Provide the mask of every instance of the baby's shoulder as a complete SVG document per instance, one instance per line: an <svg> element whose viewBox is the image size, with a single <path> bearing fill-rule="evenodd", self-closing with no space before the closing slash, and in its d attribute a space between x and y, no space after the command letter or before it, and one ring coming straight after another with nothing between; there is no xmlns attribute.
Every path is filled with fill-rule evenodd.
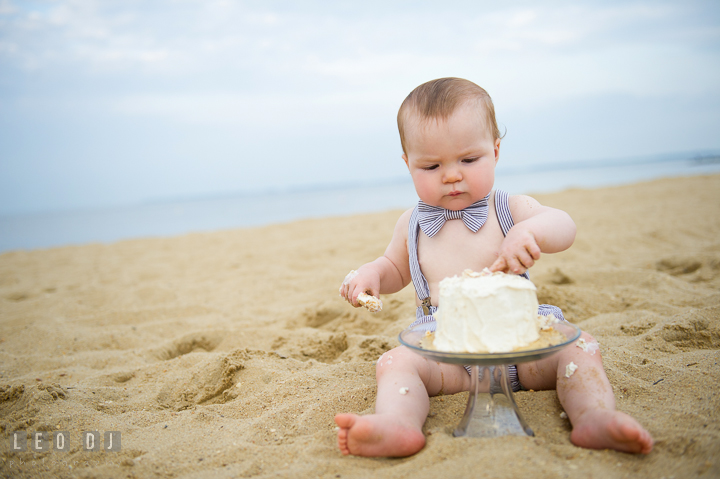
<svg viewBox="0 0 720 479"><path fill-rule="evenodd" d="M402 213L398 220L396 224L395 229L397 231L403 229L407 234L407 230L409 226L411 216L413 212L414 208L410 208Z"/></svg>
<svg viewBox="0 0 720 479"><path fill-rule="evenodd" d="M399 242L404 244L407 240L408 234L408 229L410 221L411 216L414 208L411 208L402 213L397 221L394 229L392 242Z"/></svg>
<svg viewBox="0 0 720 479"><path fill-rule="evenodd" d="M407 209L403 212L399 218L398 222L404 222L406 225L409 224L410 218L412 214L415 209L415 207Z"/></svg>
<svg viewBox="0 0 720 479"><path fill-rule="evenodd" d="M543 207L536 199L526 195L512 195L508 197L508 205L513 219L516 223L538 214Z"/></svg>

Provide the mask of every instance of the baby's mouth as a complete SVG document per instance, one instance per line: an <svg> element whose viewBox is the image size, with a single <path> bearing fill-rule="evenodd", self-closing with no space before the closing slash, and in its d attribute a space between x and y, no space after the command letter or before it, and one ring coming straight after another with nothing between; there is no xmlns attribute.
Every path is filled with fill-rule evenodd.
<svg viewBox="0 0 720 479"><path fill-rule="evenodd" d="M452 191L447 195L450 196L457 196L463 193L460 191Z"/></svg>

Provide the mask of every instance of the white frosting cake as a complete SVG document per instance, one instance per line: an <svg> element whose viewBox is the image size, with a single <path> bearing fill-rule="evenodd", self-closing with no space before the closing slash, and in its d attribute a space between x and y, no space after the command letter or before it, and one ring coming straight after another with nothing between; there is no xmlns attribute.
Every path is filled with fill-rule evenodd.
<svg viewBox="0 0 720 479"><path fill-rule="evenodd" d="M491 273L485 270L482 274L466 270L461 277L456 276L442 280L439 285L439 306L435 315L437 326L434 341L434 348L440 351L455 352L509 352L528 345L539 338L538 304L535 285L528 280L516 275L500 273Z"/></svg>

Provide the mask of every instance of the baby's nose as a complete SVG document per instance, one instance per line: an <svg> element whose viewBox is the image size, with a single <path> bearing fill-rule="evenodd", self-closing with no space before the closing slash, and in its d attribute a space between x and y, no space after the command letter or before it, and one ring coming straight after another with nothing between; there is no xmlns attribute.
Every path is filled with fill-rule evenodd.
<svg viewBox="0 0 720 479"><path fill-rule="evenodd" d="M445 183L452 183L460 181L462 178L459 169L455 168L448 168L445 172L444 177L443 179Z"/></svg>

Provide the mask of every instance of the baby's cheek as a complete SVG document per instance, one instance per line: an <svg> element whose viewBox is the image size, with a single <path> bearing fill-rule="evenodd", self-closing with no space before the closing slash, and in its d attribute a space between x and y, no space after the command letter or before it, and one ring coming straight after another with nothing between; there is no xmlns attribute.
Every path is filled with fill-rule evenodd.
<svg viewBox="0 0 720 479"><path fill-rule="evenodd" d="M416 191L420 199L430 204L434 203L436 200L436 190L429 185L428 182L413 177L413 180Z"/></svg>

